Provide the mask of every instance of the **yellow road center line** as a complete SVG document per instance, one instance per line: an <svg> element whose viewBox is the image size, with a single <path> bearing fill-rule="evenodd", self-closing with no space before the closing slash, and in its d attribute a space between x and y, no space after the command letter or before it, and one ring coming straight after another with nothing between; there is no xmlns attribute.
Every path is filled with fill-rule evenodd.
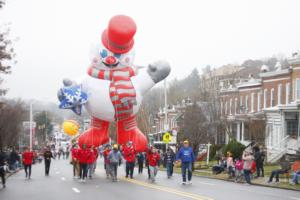
<svg viewBox="0 0 300 200"><path fill-rule="evenodd" d="M149 188L158 190L174 194L184 197L185 197L196 200L213 200L212 198L206 197L204 196L191 193L189 193L182 191L166 187L158 185L151 184L144 182L132 179L120 178L121 180L125 181L138 185L143 186Z"/></svg>

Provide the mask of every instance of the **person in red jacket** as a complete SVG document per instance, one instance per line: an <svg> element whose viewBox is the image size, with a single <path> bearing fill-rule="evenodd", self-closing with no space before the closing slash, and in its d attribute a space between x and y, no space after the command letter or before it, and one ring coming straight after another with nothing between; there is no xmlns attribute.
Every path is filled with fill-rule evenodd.
<svg viewBox="0 0 300 200"><path fill-rule="evenodd" d="M26 177L24 177L30 179L31 177L31 173L32 165L34 157L34 155L32 151L30 151L28 147L26 147L22 155L22 159L25 171Z"/></svg>
<svg viewBox="0 0 300 200"><path fill-rule="evenodd" d="M135 165L135 151L133 145L131 141L129 141L125 147L123 149L123 156L126 161L126 178L128 178L129 174L131 179L133 178L134 167Z"/></svg>
<svg viewBox="0 0 300 200"><path fill-rule="evenodd" d="M88 174L90 179L92 178L92 174L94 173L96 166L96 161L98 157L98 152L97 147L96 149L93 145L90 150L91 151L90 154L91 154L87 162L88 162Z"/></svg>
<svg viewBox="0 0 300 200"><path fill-rule="evenodd" d="M79 177L80 167L79 168L78 152L79 148L78 150L78 145L76 144L74 144L71 150L71 160L72 158L71 162L73 166L73 177L75 178Z"/></svg>
<svg viewBox="0 0 300 200"><path fill-rule="evenodd" d="M150 170L150 178L152 182L155 182L155 178L157 174L158 170L158 166L160 158L160 154L158 153L156 148L154 146L150 152L149 152L147 156L149 168Z"/></svg>
<svg viewBox="0 0 300 200"><path fill-rule="evenodd" d="M78 150L78 158L80 165L80 180L81 182L85 182L87 177L87 172L88 160L89 160L91 156L91 152L89 148L88 150L86 144L84 144L81 146L83 147Z"/></svg>

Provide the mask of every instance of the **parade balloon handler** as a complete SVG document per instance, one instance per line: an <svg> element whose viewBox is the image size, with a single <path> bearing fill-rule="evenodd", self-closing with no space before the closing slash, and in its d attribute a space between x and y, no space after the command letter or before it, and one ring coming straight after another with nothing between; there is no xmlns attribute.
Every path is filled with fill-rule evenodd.
<svg viewBox="0 0 300 200"><path fill-rule="evenodd" d="M135 164L135 157L136 153L134 147L133 148L133 143L130 141L128 141L126 146L123 147L123 155L126 162L126 169L125 167L126 173L126 177L127 179L130 175L131 180L132 178L133 180L133 176Z"/></svg>
<svg viewBox="0 0 300 200"><path fill-rule="evenodd" d="M50 152L50 147L46 147L48 148L45 150L43 157L44 155L45 170L45 176L49 176L51 161L52 158L54 158L51 151Z"/></svg>
<svg viewBox="0 0 300 200"><path fill-rule="evenodd" d="M109 178L110 174L109 161L108 156L111 150L111 145L109 144L108 143L105 147L104 151L103 152L104 163L104 167L106 174L107 179Z"/></svg>
<svg viewBox="0 0 300 200"><path fill-rule="evenodd" d="M149 152L147 156L148 162L150 173L150 179L154 184L156 176L158 171L158 167L160 159L160 155L155 147L153 147L150 152Z"/></svg>
<svg viewBox="0 0 300 200"><path fill-rule="evenodd" d="M89 150L91 149L88 149L86 144L84 144L83 143L82 148L79 149L78 153L78 157L80 165L80 182L85 182L87 177L87 173L88 161L92 155L91 151Z"/></svg>
<svg viewBox="0 0 300 200"><path fill-rule="evenodd" d="M171 178L173 175L173 171L175 159L175 155L172 149L170 148L168 148L164 156L164 165L166 166L167 176L169 178Z"/></svg>
<svg viewBox="0 0 300 200"><path fill-rule="evenodd" d="M118 165L119 166L120 166L122 162L122 157L121 153L118 148L118 145L114 143L112 151L111 150L108 156L109 164L110 174L112 178L113 183L114 182L118 181L117 176Z"/></svg>
<svg viewBox="0 0 300 200"><path fill-rule="evenodd" d="M91 155L87 161L88 165L88 175L90 179L92 179L92 175L94 172L95 168L95 164L98 157L98 153L96 148L93 145L90 149L91 153L90 151Z"/></svg>
<svg viewBox="0 0 300 200"><path fill-rule="evenodd" d="M106 29L102 33L101 38L98 42L98 47L94 49L91 62L88 68L86 76L80 83L76 83L68 79L63 80L63 86L58 92L58 98L60 102L60 108L73 110L76 114L80 114L83 105L91 116L91 121L90 128L80 135L78 140L81 147L84 144L97 147L104 144L108 143L109 139L108 130L110 122L116 122L117 127L117 143L124 146L129 141L133 141L134 149L138 152L144 152L147 148L147 140L144 134L137 128L136 115L142 102L143 96L155 85L167 77L170 72L170 67L168 63L164 61L157 61L145 67L138 67L134 65L134 38L137 28L136 24L131 17L123 15L118 15L111 18Z"/></svg>
<svg viewBox="0 0 300 200"><path fill-rule="evenodd" d="M80 170L80 166L78 158L78 153L79 151L78 146L75 142L75 144L73 144L71 151L71 163L73 166L73 178L79 178Z"/></svg>
<svg viewBox="0 0 300 200"><path fill-rule="evenodd" d="M183 143L183 147L180 148L176 156L176 160L177 164L180 160L181 163L182 177L182 183L183 185L188 184L192 184L191 180L192 178L192 166L195 160L195 156L194 155L193 150L189 145L189 143L186 139ZM188 182L186 182L186 171L188 171Z"/></svg>
<svg viewBox="0 0 300 200"><path fill-rule="evenodd" d="M141 174L143 173L144 162L145 158L144 153L140 152L137 154L138 169L138 173Z"/></svg>
<svg viewBox="0 0 300 200"><path fill-rule="evenodd" d="M151 177L150 175L150 171L148 159L148 156L151 152L153 147L151 144L146 152L146 155L145 164L147 168L148 176L149 181Z"/></svg>
<svg viewBox="0 0 300 200"><path fill-rule="evenodd" d="M31 151L30 151L28 147L25 147L24 151L22 155L22 159L24 167L25 173L25 178L31 179L32 163L33 165L34 153Z"/></svg>

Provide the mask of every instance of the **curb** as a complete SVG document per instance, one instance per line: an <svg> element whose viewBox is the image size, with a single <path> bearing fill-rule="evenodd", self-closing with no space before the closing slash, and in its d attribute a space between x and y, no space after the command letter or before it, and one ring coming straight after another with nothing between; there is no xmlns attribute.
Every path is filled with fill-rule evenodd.
<svg viewBox="0 0 300 200"><path fill-rule="evenodd" d="M300 189L287 188L279 187L271 185L268 185L256 183L251 183L251 185L259 186L264 187L273 188L285 190L295 191L299 192L300 190ZM195 174L193 172L193 176L205 178L224 181L230 182L234 182L234 180L223 179L215 177L211 177L203 175ZM174 171L174 173L181 174L179 173ZM166 171L166 169L163 169L163 171ZM243 184L241 183L236 183L239 184Z"/></svg>

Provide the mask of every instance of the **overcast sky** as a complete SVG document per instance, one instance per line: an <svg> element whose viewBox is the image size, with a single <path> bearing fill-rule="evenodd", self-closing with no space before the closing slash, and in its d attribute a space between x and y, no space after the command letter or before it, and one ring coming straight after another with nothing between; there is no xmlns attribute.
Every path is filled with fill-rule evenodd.
<svg viewBox="0 0 300 200"><path fill-rule="evenodd" d="M33 98L49 101L56 101L56 91L61 85L61 80L65 77L77 79L83 76L90 61L90 50L93 44L100 42L102 30L106 28L109 19L116 14L125 14L130 16L136 21L138 29L135 39L136 59L135 64L145 65L158 59L164 59L170 62L172 66L171 78L177 77L181 78L189 74L192 69L196 67L200 69L208 64L214 67L230 63L240 63L244 60L250 58L254 59L266 57L281 53L288 55L300 49L300 1L278 0L257 0L215 1L187 0L183 1L167 0L134 1L124 0L37 0L7 0L5 7L0 12L0 24L11 22L11 38L20 38L14 45L16 50L18 63L13 67L12 74L6 77L5 86L10 88L7 97L19 97L27 99Z"/></svg>

